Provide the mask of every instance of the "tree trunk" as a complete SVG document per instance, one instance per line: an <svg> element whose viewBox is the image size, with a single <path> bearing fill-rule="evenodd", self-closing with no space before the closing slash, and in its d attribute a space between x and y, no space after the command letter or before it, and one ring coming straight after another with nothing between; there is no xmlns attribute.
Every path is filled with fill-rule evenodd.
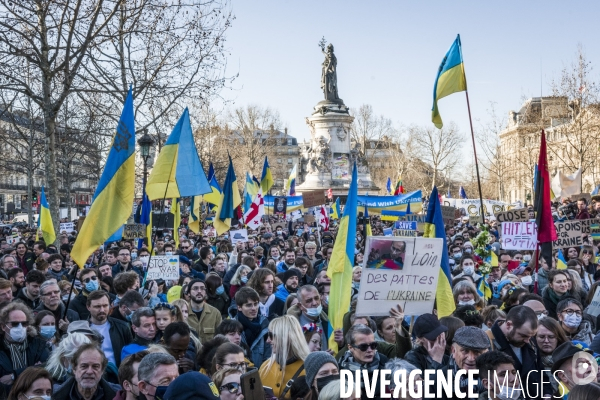
<svg viewBox="0 0 600 400"><path fill-rule="evenodd" d="M435 185L436 184L438 171L437 168L434 167L433 170L433 176L431 188L433 191L433 189Z"/></svg>
<svg viewBox="0 0 600 400"><path fill-rule="evenodd" d="M66 193L66 199L67 215L68 221L66 222L71 222L71 206L72 208L70 195L71 193L71 162L66 162L66 176L64 184L65 185Z"/></svg>
<svg viewBox="0 0 600 400"><path fill-rule="evenodd" d="M32 202L33 182L33 170L30 166L30 168L27 168L27 200L26 204L27 206L28 222L29 226L34 225L32 208L31 206ZM33 160L33 158L30 159ZM23 208L23 203L22 206Z"/></svg>

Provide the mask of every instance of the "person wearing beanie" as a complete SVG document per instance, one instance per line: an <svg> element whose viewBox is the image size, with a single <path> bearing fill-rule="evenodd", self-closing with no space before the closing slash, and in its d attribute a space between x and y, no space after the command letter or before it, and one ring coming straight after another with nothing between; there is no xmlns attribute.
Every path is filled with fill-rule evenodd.
<svg viewBox="0 0 600 400"><path fill-rule="evenodd" d="M289 294L296 293L301 276L301 272L295 268L291 268L283 273L277 275L277 277L281 279L282 284L277 287L277 291L275 293L275 297L285 302Z"/></svg>
<svg viewBox="0 0 600 400"><path fill-rule="evenodd" d="M311 353L308 355L304 362L304 366L306 371L306 375L304 378L307 386L309 387L312 394L312 399L317 399L320 392L329 382L340 379L339 368L338 364L334 357L327 352L320 351Z"/></svg>
<svg viewBox="0 0 600 400"><path fill-rule="evenodd" d="M443 365L447 365L449 361L449 356L445 354L447 326L441 325L436 315L428 313L420 315L413 324L413 332L416 338L416 347L407 353L404 359L419 369L423 370L430 369L440 369Z"/></svg>

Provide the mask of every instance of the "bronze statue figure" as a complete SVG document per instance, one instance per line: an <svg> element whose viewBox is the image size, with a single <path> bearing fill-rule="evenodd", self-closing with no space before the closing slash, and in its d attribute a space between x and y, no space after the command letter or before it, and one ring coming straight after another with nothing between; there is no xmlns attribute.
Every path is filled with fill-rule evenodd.
<svg viewBox="0 0 600 400"><path fill-rule="evenodd" d="M321 87L324 93L325 100L335 101L339 100L337 85L337 59L334 53L334 49L332 44L329 44L325 50L323 42L321 46L322 51L325 55L325 59L322 65L323 66L322 70Z"/></svg>

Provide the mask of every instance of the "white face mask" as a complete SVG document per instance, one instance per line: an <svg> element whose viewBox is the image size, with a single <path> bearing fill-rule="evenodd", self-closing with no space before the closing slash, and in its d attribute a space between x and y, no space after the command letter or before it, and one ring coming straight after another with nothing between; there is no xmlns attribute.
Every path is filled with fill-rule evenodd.
<svg viewBox="0 0 600 400"><path fill-rule="evenodd" d="M25 340L27 333L27 332L26 328L21 325L20 323L18 327L12 327L9 334L12 339L16 342L21 343Z"/></svg>
<svg viewBox="0 0 600 400"><path fill-rule="evenodd" d="M461 306L467 305L471 305L471 306L475 305L475 301L474 300L471 300L467 301L459 301L458 305Z"/></svg>
<svg viewBox="0 0 600 400"><path fill-rule="evenodd" d="M521 278L521 281L524 286L530 286L532 283L533 282L533 278L530 276L525 276Z"/></svg>
<svg viewBox="0 0 600 400"><path fill-rule="evenodd" d="M511 386L502 386L499 393L496 393L498 398L502 400L515 400L519 398L522 391L518 389L520 388L515 387L515 391Z"/></svg>
<svg viewBox="0 0 600 400"><path fill-rule="evenodd" d="M466 275L473 275L474 271L474 267L472 266L464 266L463 269L463 273Z"/></svg>
<svg viewBox="0 0 600 400"><path fill-rule="evenodd" d="M567 327L573 328L577 328L581 324L582 318L582 317L576 314L571 314L573 315L565 315L563 322Z"/></svg>

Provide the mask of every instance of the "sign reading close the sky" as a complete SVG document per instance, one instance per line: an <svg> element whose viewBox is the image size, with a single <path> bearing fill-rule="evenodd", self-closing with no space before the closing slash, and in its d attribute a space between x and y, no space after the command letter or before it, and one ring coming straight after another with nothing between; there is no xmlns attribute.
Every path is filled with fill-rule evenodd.
<svg viewBox="0 0 600 400"><path fill-rule="evenodd" d="M432 312L435 297L443 247L442 239L430 238L412 238L369 236L367 239L364 265L358 297L356 315L365 316L388 316L391 308L400 304L406 315L419 315Z"/></svg>

